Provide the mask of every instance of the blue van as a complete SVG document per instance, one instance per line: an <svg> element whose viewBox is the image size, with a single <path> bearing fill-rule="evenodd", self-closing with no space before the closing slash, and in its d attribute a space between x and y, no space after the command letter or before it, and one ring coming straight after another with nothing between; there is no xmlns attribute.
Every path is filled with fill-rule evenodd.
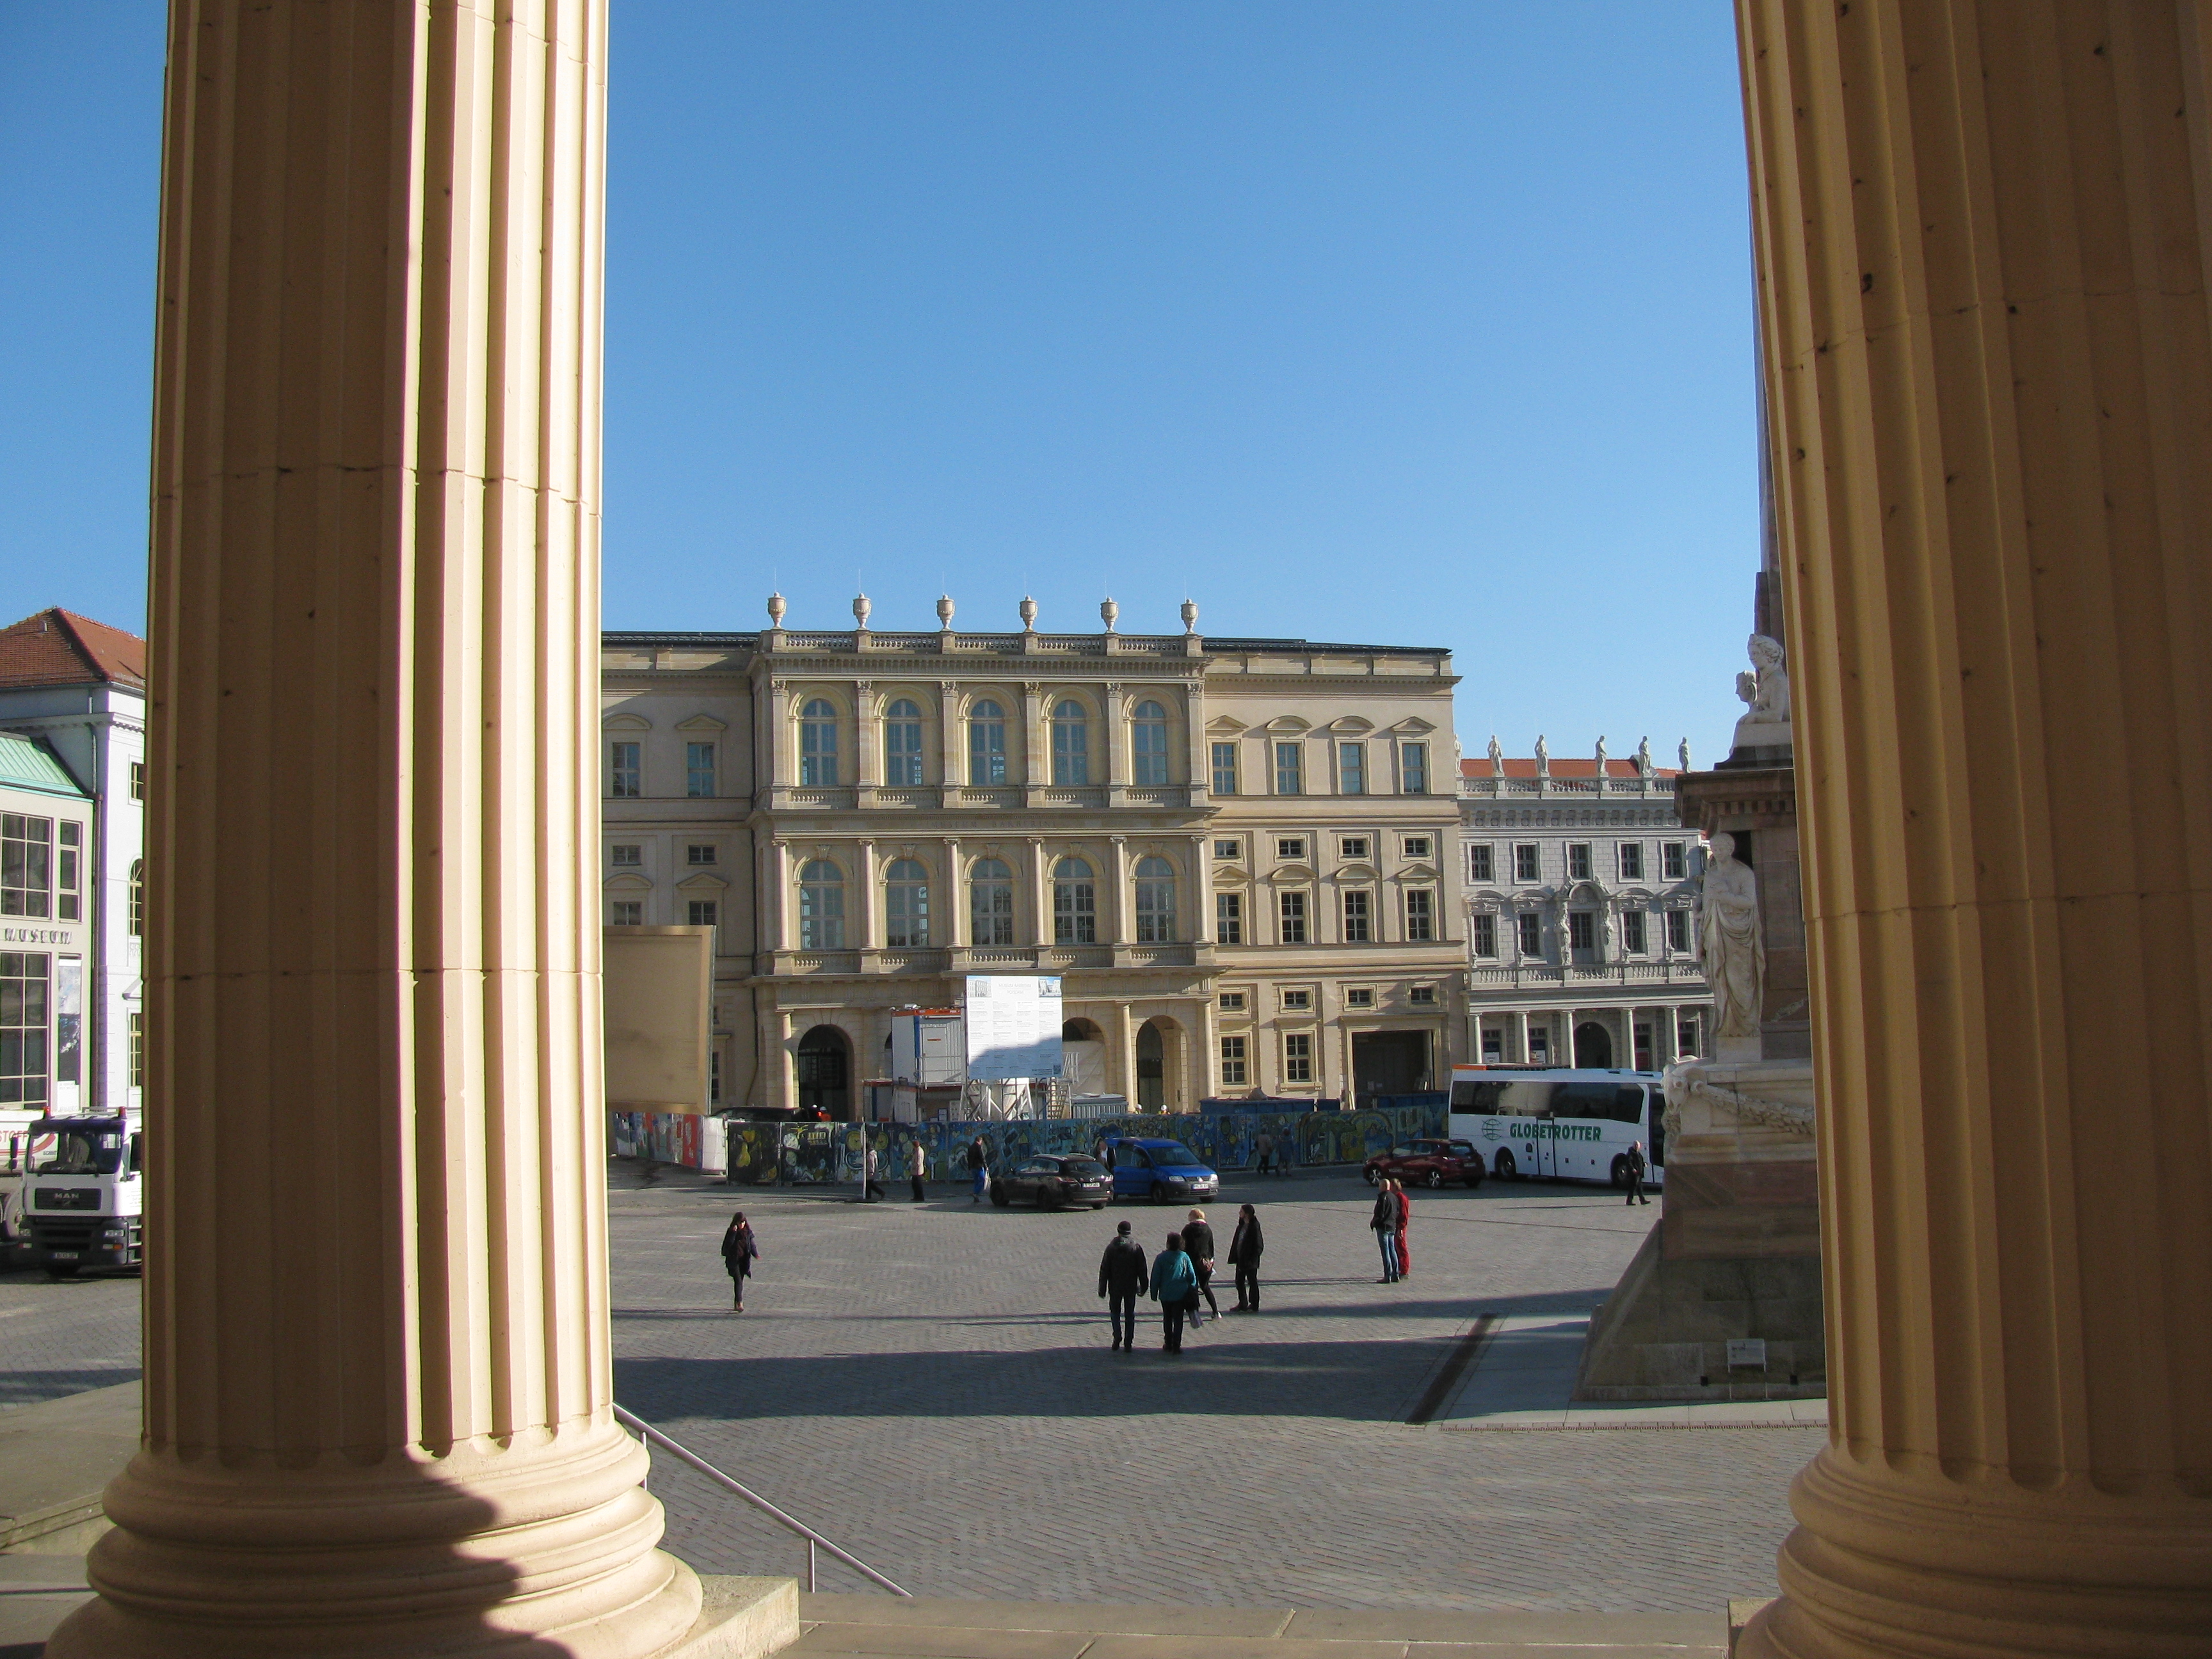
<svg viewBox="0 0 2212 1659"><path fill-rule="evenodd" d="M1146 1200L1155 1204L1210 1201L1218 1196L1219 1175L1200 1161L1187 1146L1177 1140L1164 1139L1112 1138L1106 1141L1116 1199Z"/></svg>

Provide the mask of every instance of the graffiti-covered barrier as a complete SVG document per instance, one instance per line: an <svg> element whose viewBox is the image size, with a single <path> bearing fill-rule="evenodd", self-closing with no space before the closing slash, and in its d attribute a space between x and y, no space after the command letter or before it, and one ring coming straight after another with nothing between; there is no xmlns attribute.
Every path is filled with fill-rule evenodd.
<svg viewBox="0 0 2212 1659"><path fill-rule="evenodd" d="M1407 1139L1444 1134L1446 1110L1440 1096L1431 1102L1346 1112L1267 1112L1146 1115L1071 1120L850 1123L787 1123L707 1120L704 1133L665 1128L668 1114L616 1113L612 1144L617 1156L646 1156L692 1168L726 1170L732 1182L814 1184L858 1182L865 1128L877 1152L878 1177L887 1184L907 1178L911 1146L921 1142L932 1182L966 1180L966 1148L980 1136L987 1146L992 1168L998 1170L1037 1153L1089 1153L1105 1138L1170 1139L1186 1145L1200 1161L1218 1170L1249 1168L1261 1135L1273 1134L1278 1155L1292 1167L1355 1165ZM624 1128L622 1119L653 1121Z"/></svg>

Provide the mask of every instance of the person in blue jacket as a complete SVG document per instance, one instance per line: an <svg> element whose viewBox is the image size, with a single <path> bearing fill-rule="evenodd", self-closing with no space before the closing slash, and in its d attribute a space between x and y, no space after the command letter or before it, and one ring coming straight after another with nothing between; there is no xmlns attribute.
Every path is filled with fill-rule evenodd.
<svg viewBox="0 0 2212 1659"><path fill-rule="evenodd" d="M1151 1296L1161 1304L1164 1324L1164 1351L1172 1353L1181 1352L1184 1316L1195 1300L1199 1279L1180 1233L1171 1232L1160 1253L1153 1260L1151 1279Z"/></svg>

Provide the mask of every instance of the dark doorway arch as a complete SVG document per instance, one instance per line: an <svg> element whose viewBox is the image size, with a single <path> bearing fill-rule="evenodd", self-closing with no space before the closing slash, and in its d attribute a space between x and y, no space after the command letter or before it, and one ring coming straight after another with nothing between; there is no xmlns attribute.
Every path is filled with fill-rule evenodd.
<svg viewBox="0 0 2212 1659"><path fill-rule="evenodd" d="M850 1045L846 1035L837 1027L824 1024L812 1027L801 1037L794 1054L798 1105L803 1109L819 1109L835 1121L851 1118Z"/></svg>
<svg viewBox="0 0 2212 1659"><path fill-rule="evenodd" d="M1136 1103L1140 1110L1155 1111L1165 1108L1166 1047L1161 1022L1149 1019L1136 1035Z"/></svg>
<svg viewBox="0 0 2212 1659"><path fill-rule="evenodd" d="M1096 1024L1087 1018L1075 1018L1064 1021L1061 1036L1063 1042L1103 1042L1103 1032Z"/></svg>
<svg viewBox="0 0 2212 1659"><path fill-rule="evenodd" d="M1575 1064L1577 1068L1606 1069L1614 1066L1613 1036L1606 1027L1595 1022L1587 1022L1576 1026L1573 1034Z"/></svg>

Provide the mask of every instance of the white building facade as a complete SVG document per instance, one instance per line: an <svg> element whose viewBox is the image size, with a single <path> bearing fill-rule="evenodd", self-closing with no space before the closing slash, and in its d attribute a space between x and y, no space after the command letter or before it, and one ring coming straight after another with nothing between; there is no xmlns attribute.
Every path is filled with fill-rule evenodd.
<svg viewBox="0 0 2212 1659"><path fill-rule="evenodd" d="M1698 956L1696 892L1703 860L1696 836L1679 825L1674 771L1653 767L1644 749L1634 759L1581 758L1506 757L1492 742L1491 757L1462 762L1459 783L1460 855L1468 956L1467 1052L1490 1062L1655 1069L1683 1054L1703 1053L1711 1002Z"/></svg>

